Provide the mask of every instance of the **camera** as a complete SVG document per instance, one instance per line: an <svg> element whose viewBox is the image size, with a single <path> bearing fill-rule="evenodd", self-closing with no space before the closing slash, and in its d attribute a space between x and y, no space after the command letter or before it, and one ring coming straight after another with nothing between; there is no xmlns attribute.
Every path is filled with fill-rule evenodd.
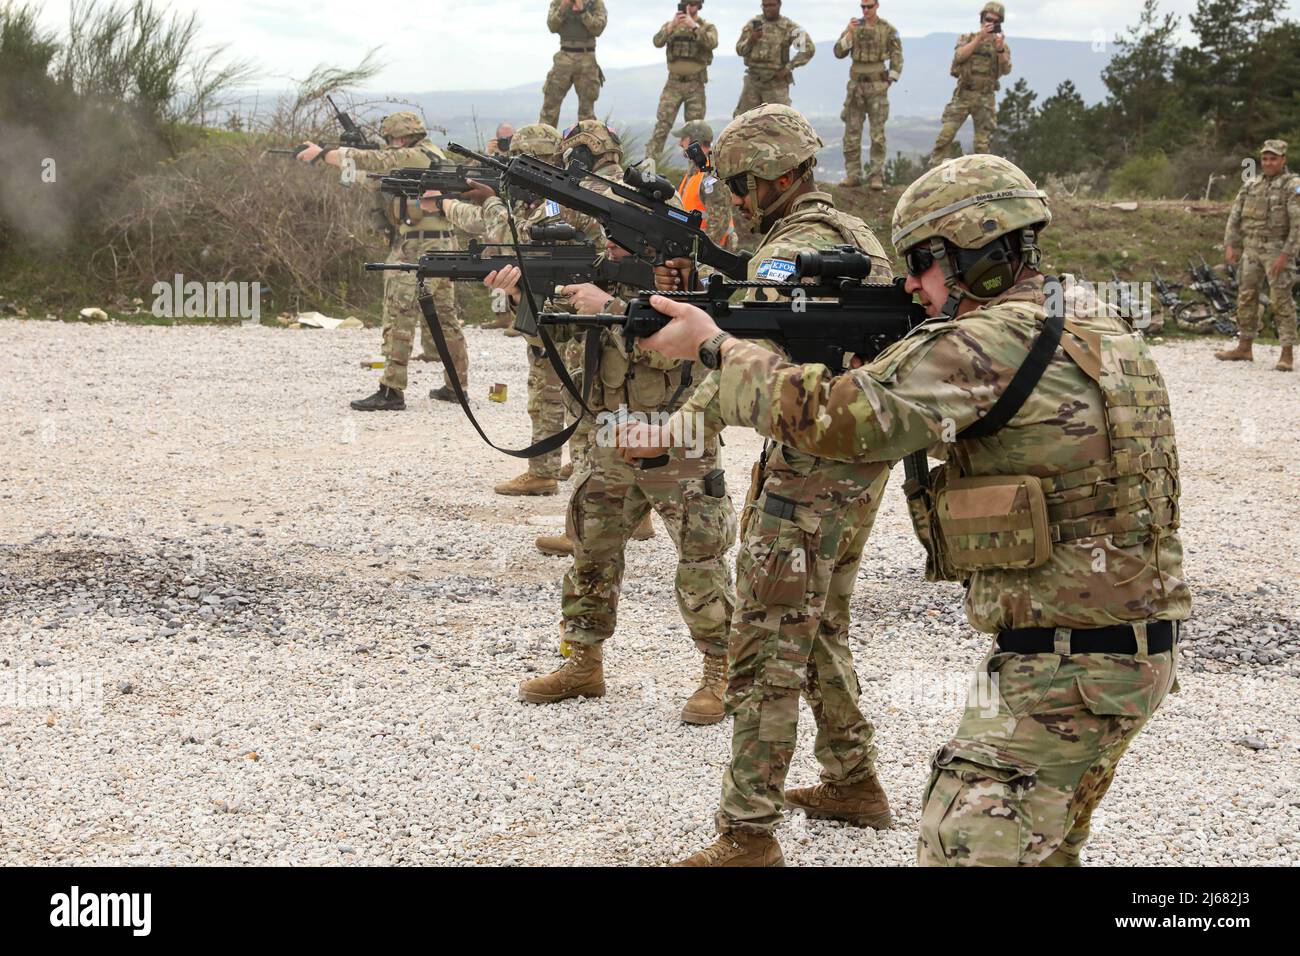
<svg viewBox="0 0 1300 956"><path fill-rule="evenodd" d="M507 136L498 138L497 143L497 148L500 153L508 153L512 140L512 136Z"/></svg>

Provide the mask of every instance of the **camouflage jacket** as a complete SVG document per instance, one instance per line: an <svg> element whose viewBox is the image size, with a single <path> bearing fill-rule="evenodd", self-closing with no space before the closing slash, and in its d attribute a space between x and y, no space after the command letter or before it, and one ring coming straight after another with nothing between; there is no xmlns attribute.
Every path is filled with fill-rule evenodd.
<svg viewBox="0 0 1300 956"><path fill-rule="evenodd" d="M547 23L550 32L559 34L562 45L595 46L596 38L600 36L607 26L608 18L604 0L585 0L582 11L578 12L568 8L568 0L551 0L548 12Z"/></svg>
<svg viewBox="0 0 1300 956"><path fill-rule="evenodd" d="M1293 174L1285 167L1279 174L1271 178L1259 176L1241 188L1232 207L1225 234L1225 245L1241 250L1243 243L1281 243L1284 251L1295 257L1300 253L1300 175Z"/></svg>
<svg viewBox="0 0 1300 956"><path fill-rule="evenodd" d="M788 215L775 224L765 237L749 263L748 278L786 281L794 274L796 254L847 243L860 248L870 256L875 265L870 281L888 281L892 279L892 266L879 241L862 220L835 209L833 198L828 193L810 192L796 198ZM682 414L701 414L706 435L713 436L725 426L719 401L720 373L716 370L707 376L683 407ZM778 295L761 289L749 289L746 296L747 301L765 296L774 300Z"/></svg>
<svg viewBox="0 0 1300 956"><path fill-rule="evenodd" d="M859 19L856 27L846 28L835 45L833 51L836 58L842 59L852 54L851 76L856 78L880 80L880 73L886 70L887 62L889 78L896 81L900 78L903 67L903 54L901 40L897 30L885 20L879 18L875 24L869 24L863 19Z"/></svg>
<svg viewBox="0 0 1300 956"><path fill-rule="evenodd" d="M787 68L792 70L808 63L815 55L815 46L811 38L803 28L784 16L771 21L760 16L746 22L736 46L736 54L743 58L747 71L761 79L771 79L780 71ZM796 52L792 60L790 55L792 46Z"/></svg>
<svg viewBox="0 0 1300 956"><path fill-rule="evenodd" d="M713 61L714 51L718 45L718 34L716 26L697 16L695 28L682 25L676 25L671 21L663 26L654 36L652 42L656 48L665 48L670 74L682 76L695 76L703 72Z"/></svg>
<svg viewBox="0 0 1300 956"><path fill-rule="evenodd" d="M951 75L959 80L958 89L986 93L996 91L1000 86L1000 78L1011 72L1010 45L1004 40L1005 61L996 49L993 39L980 43L972 54L961 62L955 52L950 71ZM978 33L961 34L955 46L958 51L975 39Z"/></svg>
<svg viewBox="0 0 1300 956"><path fill-rule="evenodd" d="M1133 621L1187 618L1191 596L1182 578L1181 547L1177 533L1177 457L1165 386L1140 334L1110 315L1078 315L1063 305L1068 320L1061 345L1036 389L1007 426L986 439L957 437L991 408L1027 355L1046 313L1043 279L1036 278L1012 288L1005 296L956 320L931 320L862 369L833 378L822 366L793 366L753 343L741 343L726 353L720 382L721 413L725 424L747 426L808 454L849 461L890 461L944 443L951 463L964 475L1033 475L1042 480L1055 542L1049 562L1029 570L975 570L968 583L966 610L972 626L990 633L1014 627L1096 627Z"/></svg>
<svg viewBox="0 0 1300 956"><path fill-rule="evenodd" d="M374 150L365 150L343 147L338 150L343 165L345 182L353 169L355 182L374 190L378 190L378 181L368 177L365 173L387 173L394 169L430 167L450 160L439 147L426 138L415 146ZM408 241L425 241L421 238L407 238L419 233L450 233L451 225L441 214L422 212L417 201L408 202L405 221L400 216L400 203L397 197L385 197L384 215L393 233L395 246Z"/></svg>

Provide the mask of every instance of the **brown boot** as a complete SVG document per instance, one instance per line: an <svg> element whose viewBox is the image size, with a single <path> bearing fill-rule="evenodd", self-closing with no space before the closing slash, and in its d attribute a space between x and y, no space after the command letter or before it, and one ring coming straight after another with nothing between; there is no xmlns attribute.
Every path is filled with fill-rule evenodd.
<svg viewBox="0 0 1300 956"><path fill-rule="evenodd" d="M555 478L539 478L528 473L524 473L506 482L494 486L494 492L499 495L509 496L555 495L558 490L558 484Z"/></svg>
<svg viewBox="0 0 1300 956"><path fill-rule="evenodd" d="M719 656L705 654L703 660L703 674L700 687L685 704L680 716L684 723L695 725L710 725L722 721L725 715L723 701L727 678L727 659L725 655Z"/></svg>
<svg viewBox="0 0 1300 956"><path fill-rule="evenodd" d="M572 477L574 470L574 466L571 460L561 468L558 477L560 481L567 481Z"/></svg>
<svg viewBox="0 0 1300 956"><path fill-rule="evenodd" d="M523 333L521 333L511 325L504 329L504 335L507 337L521 337Z"/></svg>
<svg viewBox="0 0 1300 956"><path fill-rule="evenodd" d="M561 556L570 556L574 554L574 546L572 540L565 535L559 536L539 536L535 542L537 548L544 553Z"/></svg>
<svg viewBox="0 0 1300 956"><path fill-rule="evenodd" d="M875 172L870 175L868 185L871 190L876 191L883 191L885 187L881 173Z"/></svg>
<svg viewBox="0 0 1300 956"><path fill-rule="evenodd" d="M1275 366L1275 371L1289 372L1293 370L1293 346L1283 346L1277 363Z"/></svg>
<svg viewBox="0 0 1300 956"><path fill-rule="evenodd" d="M1231 350L1220 351L1215 353L1215 358L1222 361L1253 361L1253 340L1245 338L1239 338L1237 345Z"/></svg>
<svg viewBox="0 0 1300 956"><path fill-rule="evenodd" d="M789 806L802 809L809 818L842 820L855 825L878 829L889 829L892 825L892 819L886 795L881 787L878 776L874 775L867 779L853 784L821 784L811 787L785 791L785 800Z"/></svg>
<svg viewBox="0 0 1300 956"><path fill-rule="evenodd" d="M507 329L513 327L514 315L508 312L500 313L492 322L486 324L486 328L491 329Z"/></svg>
<svg viewBox="0 0 1300 956"><path fill-rule="evenodd" d="M779 843L771 833L751 833L739 831L732 831L720 835L712 845L673 865L679 867L784 867L785 863Z"/></svg>
<svg viewBox="0 0 1300 956"><path fill-rule="evenodd" d="M518 698L529 703L552 703L576 697L602 697L605 693L602 662L603 654L601 644L589 645L569 643L570 655L559 669L548 675L522 682L519 686Z"/></svg>
<svg viewBox="0 0 1300 956"><path fill-rule="evenodd" d="M652 521L652 513L647 513L644 518L633 531L631 537L636 540L642 541L651 539L655 537L655 530Z"/></svg>

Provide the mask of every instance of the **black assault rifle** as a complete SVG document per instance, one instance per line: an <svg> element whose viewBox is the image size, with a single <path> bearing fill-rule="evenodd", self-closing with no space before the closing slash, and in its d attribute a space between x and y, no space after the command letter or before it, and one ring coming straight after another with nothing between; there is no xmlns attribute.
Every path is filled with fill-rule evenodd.
<svg viewBox="0 0 1300 956"><path fill-rule="evenodd" d="M904 288L903 278L890 283L864 284L860 281L871 273L871 259L852 246L841 246L796 256L795 282L726 282L721 275L711 275L702 291L642 294L630 303L626 315L578 315L547 313L538 317L542 327L569 324L588 328L621 329L630 349L635 339L649 337L672 321L650 305L650 295L657 294L701 308L713 318L721 330L742 339L769 340L782 349L795 364L825 364L834 374L847 370L853 355L867 362L926 320L925 311ZM732 303L728 300L736 291L753 288L770 291L775 299Z"/></svg>
<svg viewBox="0 0 1300 956"><path fill-rule="evenodd" d="M455 282L480 282L490 274L508 266L518 266L526 269L530 279L541 282L548 292L556 286L593 282L616 282L640 288L653 285L654 278L651 266L636 259L614 260L600 255L591 244L557 241L561 227L549 226L534 227L531 235L535 243L515 246L511 243L481 243L472 239L466 251L433 251L423 254L417 263L366 263L366 271L397 271L414 272L419 279L445 279Z"/></svg>
<svg viewBox="0 0 1300 956"><path fill-rule="evenodd" d="M486 167L461 165L437 165L432 167L412 167L396 169L386 174L368 173L369 178L379 180L379 191L398 197L400 205L400 219L407 221L407 205L410 200L418 201L426 191L435 190L454 200L470 189L469 179L490 187L495 191L500 191L500 175L494 170Z"/></svg>
<svg viewBox="0 0 1300 956"><path fill-rule="evenodd" d="M368 150L377 150L385 147L370 138L351 117L348 113L339 109L330 96L326 95L325 99L333 110L343 131L340 136L338 144L322 146L322 155L327 151L341 147ZM268 149L267 154L298 156L306 147L305 143L291 149Z"/></svg>
<svg viewBox="0 0 1300 956"><path fill-rule="evenodd" d="M499 170L504 187L552 200L564 207L596 219L612 242L655 266L673 258L688 257L708 265L734 280L747 276L750 253L728 251L712 241L701 229L702 214L697 210L687 211L667 205L673 189L660 177L643 176L636 170L621 183L598 176L580 163L572 163L565 170L529 156L517 155L504 162L451 143L447 149ZM600 179L614 195L606 195L581 185L588 178Z"/></svg>

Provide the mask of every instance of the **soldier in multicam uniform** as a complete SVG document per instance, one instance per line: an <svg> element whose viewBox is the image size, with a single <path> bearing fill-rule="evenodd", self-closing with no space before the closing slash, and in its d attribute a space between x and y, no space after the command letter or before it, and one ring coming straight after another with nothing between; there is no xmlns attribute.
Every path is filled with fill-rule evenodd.
<svg viewBox="0 0 1300 956"><path fill-rule="evenodd" d="M1010 49L1001 32L1001 26L1005 19L1005 8L1000 2L985 3L981 13L981 27L978 32L959 36L951 68L951 75L959 80L954 93L942 116L942 125L930 158L932 168L944 160L955 137L968 116L972 117L974 126L974 153L988 153L992 135L996 129L996 92L1000 85L1000 78L1012 71Z"/></svg>
<svg viewBox="0 0 1300 956"><path fill-rule="evenodd" d="M810 62L815 53L815 44L803 28L781 14L781 0L761 0L762 14L747 22L736 45L736 54L744 59L746 70L741 95L733 115L737 116L763 104L771 103L790 105L789 87L794 82L793 70ZM792 46L795 54L792 60L790 54Z"/></svg>
<svg viewBox="0 0 1300 956"><path fill-rule="evenodd" d="M834 378L823 365L792 366L759 345L727 339L712 345L721 357L721 418L796 446L803 454L845 460L890 462L944 444L948 461L923 482L909 481L909 504L929 557L928 577L965 581L967 617L976 629L998 635L977 677L993 694L973 694L956 734L936 755L923 802L918 858L925 865L1078 865L1093 813L1112 781L1115 765L1175 683L1177 623L1189 616L1190 596L1182 577L1178 500L1178 458L1166 387L1141 334L1102 308L1073 308L1038 272L1038 232L1052 219L1045 197L1018 168L998 157L971 154L929 171L906 191L893 217L894 245L908 262L909 288L933 318L865 367ZM680 318L643 345L671 355L691 354L719 334L707 314L667 301L663 311Z"/></svg>
<svg viewBox="0 0 1300 956"><path fill-rule="evenodd" d="M575 474L575 485L568 509L566 542L574 561L563 582L562 633L570 657L556 672L521 683L518 698L536 704L604 695L603 644L615 631L627 541L653 510L659 514L679 554L675 582L679 610L704 661L700 685L682 707L681 721L697 726L723 720L728 626L736 602L726 555L736 535L734 511L719 468L718 436L691 432L698 442L671 450L669 463L647 470L625 462L612 440L602 440L613 427L605 420L598 427L584 470ZM588 406L604 419L621 410L663 418L680 406L691 380L690 365L634 349L628 354L621 334L601 332L598 367L582 371L592 379ZM636 289L585 284L565 287L559 308L581 314L623 314ZM512 267L488 278L488 287L506 289L518 300L519 269ZM554 327L555 341L578 338L575 327ZM610 243L606 254L620 259L630 254Z"/></svg>
<svg viewBox="0 0 1300 956"><path fill-rule="evenodd" d="M350 403L353 410L404 410L404 393L417 322L427 336L423 315L418 304L416 279L411 272L389 271L384 273L383 353L386 365L376 394ZM396 168L426 167L449 161L445 153L428 139L426 125L417 114L403 111L389 115L381 122L380 131L389 145L386 149L364 150L342 147L325 151L310 142L297 157L306 164L319 160L343 169L345 174L367 183L366 172L386 172ZM393 235L387 263L416 262L424 252L452 248L453 233L449 223L439 214L428 215L414 203L408 206L406 220L401 219L398 200L394 198L386 206L386 215ZM451 284L443 279L428 282L457 376L463 386L468 384L468 351L456 311ZM455 401L448 378L443 387L430 394L440 400ZM424 356L436 361L432 342L424 338Z"/></svg>
<svg viewBox="0 0 1300 956"><path fill-rule="evenodd" d="M489 187L480 184L461 200L442 198L440 202L446 218L459 229L488 243L511 243L510 214L504 201ZM532 441L537 442L561 431L565 424L565 408L561 383L539 344L529 345L528 410L532 426ZM532 458L526 472L493 488L496 494L511 496L556 494L561 470L561 449ZM550 163L559 163L561 154L561 135L555 128L544 124L531 124L513 134L506 157L525 155ZM532 227L562 222L561 207L549 200L532 199L515 203L513 213L520 241L527 244ZM586 239L595 244L603 244L604 236L595 221L587 224Z"/></svg>
<svg viewBox="0 0 1300 956"><path fill-rule="evenodd" d="M561 43L543 87L544 97L539 119L542 124L558 127L561 107L570 88L575 89L578 97L578 116L580 120L595 118L595 104L605 79L595 55L596 40L605 30L608 18L603 0L551 0L547 20L548 30L560 36Z"/></svg>
<svg viewBox="0 0 1300 956"><path fill-rule="evenodd" d="M786 802L815 816L836 816L873 829L891 826L891 813L875 772L874 728L859 709L859 687L848 642L849 606L861 559L888 477L888 463L840 463L808 455L786 443L770 441L757 464L743 516L737 565L737 607L732 622L727 708L734 718L731 762L723 783L716 844L686 861L690 865L780 865L784 860L773 832ZM791 106L766 105L736 118L719 137L713 154L718 175L726 181L744 215L767 232L750 265L750 279L789 280L797 254L849 243L873 260L872 281L889 281L892 267L880 243L863 220L835 209L831 195L817 191L812 176L821 142L811 124ZM782 794L794 750L801 690L811 706L817 726L815 753L822 766L822 783ZM715 371L706 379L679 414L702 416L710 433L722 429L721 409L734 400ZM624 449L629 458L656 453L659 440L648 430L628 429L632 447ZM685 261L673 260L660 270L662 288L686 287ZM750 289L748 299L765 294L762 289Z"/></svg>
<svg viewBox="0 0 1300 956"><path fill-rule="evenodd" d="M885 127L889 116L889 86L899 80L903 67L903 56L901 40L896 28L879 17L879 0L865 0L861 5L864 17L852 19L834 47L834 55L840 59L850 56L852 60L845 104L841 117L846 124L843 144L846 173L842 186L860 186L862 134L865 120L869 118L871 142L869 181L870 189L884 189L883 174L887 152Z"/></svg>
<svg viewBox="0 0 1300 956"><path fill-rule="evenodd" d="M1291 174L1286 165L1287 142L1269 139L1264 145L1261 154L1262 175L1249 180L1238 193L1228 221L1224 242L1227 264L1234 265L1239 261L1237 318L1239 341L1234 349L1216 353L1216 358L1227 361L1253 361L1253 341L1260 325L1260 291L1263 286L1269 289L1281 350L1275 370L1291 372L1297 329L1296 304L1292 293L1296 277L1296 258L1300 248L1300 175Z"/></svg>
<svg viewBox="0 0 1300 956"><path fill-rule="evenodd" d="M686 12L680 11L655 34L653 41L655 48L665 48L669 74L658 105L656 125L646 147L646 157L656 158L662 150L667 136L680 108L684 109L685 121L702 121L706 115L706 87L708 79L707 68L711 64L718 41L717 28L699 16L703 1L686 4Z"/></svg>
<svg viewBox="0 0 1300 956"><path fill-rule="evenodd" d="M731 194L710 170L701 169L686 155L690 165L678 188L678 195L685 209L701 211L703 218L702 226L707 236L721 247L735 249L738 241L732 215ZM684 152L693 143L699 143L707 158L712 153L713 130L706 122L698 120L687 123L673 132Z"/></svg>

